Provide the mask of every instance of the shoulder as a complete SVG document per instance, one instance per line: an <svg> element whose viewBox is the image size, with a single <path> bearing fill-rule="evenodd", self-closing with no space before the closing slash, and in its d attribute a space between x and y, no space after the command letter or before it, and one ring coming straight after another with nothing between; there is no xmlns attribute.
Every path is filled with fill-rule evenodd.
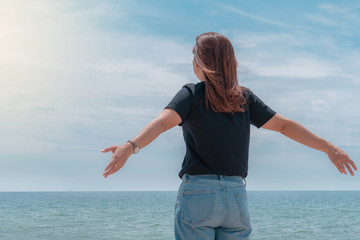
<svg viewBox="0 0 360 240"><path fill-rule="evenodd" d="M182 86L185 87L189 88L193 90L198 89L204 87L205 87L205 82L200 82L196 83L187 83Z"/></svg>
<svg viewBox="0 0 360 240"><path fill-rule="evenodd" d="M243 95L246 99L247 100L251 100L253 95L255 94L249 89L250 88L244 86L240 86L241 88L242 93Z"/></svg>
<svg viewBox="0 0 360 240"><path fill-rule="evenodd" d="M195 95L199 92L203 90L205 87L205 82L200 82L196 83L188 83L183 85L183 88L189 89L188 90L191 95Z"/></svg>
<svg viewBox="0 0 360 240"><path fill-rule="evenodd" d="M254 93L250 90L251 89L245 86L240 86L242 94L242 95L245 99L245 104L247 108L251 108L253 106L254 98Z"/></svg>

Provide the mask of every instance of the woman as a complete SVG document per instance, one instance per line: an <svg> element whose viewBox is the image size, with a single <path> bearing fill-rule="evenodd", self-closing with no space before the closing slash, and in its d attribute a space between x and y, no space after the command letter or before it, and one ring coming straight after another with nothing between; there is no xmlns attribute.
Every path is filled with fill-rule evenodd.
<svg viewBox="0 0 360 240"><path fill-rule="evenodd" d="M332 162L342 174L347 174L346 168L353 176L357 169L354 163L344 151L323 139L315 135L298 123L280 115L269 107L249 89L238 84L237 75L237 63L232 45L226 37L215 32L203 33L196 38L196 43L193 49L193 69L200 82L196 84L186 84L174 97L157 118L152 121L134 138L123 145L113 145L100 151L105 152L113 151L113 156L110 162L105 168L104 177L117 172L125 163L131 154L136 153L151 142L162 133L177 125L182 126L184 138L186 145L186 153L179 176L182 180L178 193L175 209L175 238L183 240L228 239L248 239L252 229L247 205L246 184L245 180L248 168L248 156L250 129L250 124L280 133L302 144L326 153Z"/></svg>

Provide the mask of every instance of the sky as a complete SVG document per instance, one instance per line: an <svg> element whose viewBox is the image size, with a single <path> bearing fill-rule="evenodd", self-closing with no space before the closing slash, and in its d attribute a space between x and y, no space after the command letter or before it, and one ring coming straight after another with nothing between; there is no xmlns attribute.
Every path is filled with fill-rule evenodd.
<svg viewBox="0 0 360 240"><path fill-rule="evenodd" d="M176 191L181 181L178 176L185 153L185 147L181 127L177 126L162 134L137 154L131 156L121 170L107 178L102 175L113 154L100 152L104 147L123 144L137 135L145 125L158 116L163 109L184 84L199 82L192 70L192 51L196 37L202 33L213 31L225 35L232 42L239 65L238 72L239 84L249 88L278 114L298 122L314 133L344 150L360 168L360 99L358 94L360 87L360 7L359 1L242 1L176 0L146 1L106 1L0 0L0 191ZM355 176L340 174L324 153L300 144L276 132L251 126L247 187L248 191L263 190L360 190L360 173L356 171Z"/></svg>

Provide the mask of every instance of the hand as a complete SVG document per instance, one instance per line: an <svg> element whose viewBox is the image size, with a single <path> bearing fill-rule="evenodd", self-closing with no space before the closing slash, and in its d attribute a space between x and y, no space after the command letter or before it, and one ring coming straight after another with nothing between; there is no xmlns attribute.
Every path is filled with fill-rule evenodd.
<svg viewBox="0 0 360 240"><path fill-rule="evenodd" d="M102 149L101 152L105 153L111 151L114 153L110 162L106 167L104 172L103 175L105 178L109 175L114 173L121 169L124 165L129 157L133 152L133 148L131 144L132 143L127 143L123 145L113 145L109 147Z"/></svg>
<svg viewBox="0 0 360 240"><path fill-rule="evenodd" d="M337 168L341 174L347 174L346 170L347 169L353 177L354 175L354 173L351 167L356 171L357 169L356 165L354 163L346 153L341 149L333 145L330 148L329 152L327 153L329 158L332 162Z"/></svg>

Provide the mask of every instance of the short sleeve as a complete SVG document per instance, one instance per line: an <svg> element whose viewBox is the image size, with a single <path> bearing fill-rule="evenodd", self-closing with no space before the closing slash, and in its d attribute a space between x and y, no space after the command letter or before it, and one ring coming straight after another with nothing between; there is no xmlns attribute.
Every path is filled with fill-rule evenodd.
<svg viewBox="0 0 360 240"><path fill-rule="evenodd" d="M251 91L249 89L250 96L249 101L250 99L250 104L249 108L250 114L250 123L255 126L259 129L261 127L268 121L277 113L268 106L258 97Z"/></svg>
<svg viewBox="0 0 360 240"><path fill-rule="evenodd" d="M190 113L192 104L192 96L191 91L187 85L184 85L173 98L170 102L164 109L166 108L170 108L177 112L179 116L180 116L182 121L178 126L182 126L185 120L186 120Z"/></svg>

